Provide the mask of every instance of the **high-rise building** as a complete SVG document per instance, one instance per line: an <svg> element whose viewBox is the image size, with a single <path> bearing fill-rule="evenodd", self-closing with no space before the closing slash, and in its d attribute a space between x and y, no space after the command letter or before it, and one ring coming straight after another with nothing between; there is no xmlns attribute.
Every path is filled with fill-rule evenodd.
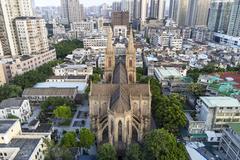
<svg viewBox="0 0 240 160"><path fill-rule="evenodd" d="M15 32L14 21L15 18L21 16L33 16L32 4L32 0L14 0L10 1L6 0L0 0L0 39L2 47L2 55L8 55L17 56L18 54L18 46Z"/></svg>
<svg viewBox="0 0 240 160"><path fill-rule="evenodd" d="M140 18L142 23L145 23L147 17L148 9L148 5L147 0L140 0Z"/></svg>
<svg viewBox="0 0 240 160"><path fill-rule="evenodd" d="M112 5L112 10L115 11L121 11L121 2L115 1L117 2L113 2Z"/></svg>
<svg viewBox="0 0 240 160"><path fill-rule="evenodd" d="M129 24L129 12L127 11L123 11L119 12L112 12L112 27L114 27L116 25L123 25L128 26Z"/></svg>
<svg viewBox="0 0 240 160"><path fill-rule="evenodd" d="M122 0L121 3L121 11L128 11L129 13L129 20L130 22L133 18L134 10L134 0Z"/></svg>
<svg viewBox="0 0 240 160"><path fill-rule="evenodd" d="M151 0L150 9L150 16L151 18L155 18L159 20L163 19L164 18L165 6L165 0Z"/></svg>
<svg viewBox="0 0 240 160"><path fill-rule="evenodd" d="M83 20L83 13L82 15L83 9L83 4L82 6L79 2L79 0L61 0L61 4L62 10L61 9L62 15L62 21L67 24L74 22L78 22L82 20Z"/></svg>
<svg viewBox="0 0 240 160"><path fill-rule="evenodd" d="M240 0L235 0L233 5L232 8L229 24L227 34L231 36L236 36L234 37L240 36Z"/></svg>
<svg viewBox="0 0 240 160"><path fill-rule="evenodd" d="M138 19L140 16L140 0L134 0L133 9L133 17L134 19Z"/></svg>
<svg viewBox="0 0 240 160"><path fill-rule="evenodd" d="M176 22L177 18L178 11L178 7L179 1L177 0L170 0L169 7L169 12L168 17Z"/></svg>
<svg viewBox="0 0 240 160"><path fill-rule="evenodd" d="M209 16L208 27L211 31L225 33L223 34L227 33L228 29L228 27L230 19L231 12L233 4L233 0L213 0L211 3L210 7Z"/></svg>
<svg viewBox="0 0 240 160"><path fill-rule="evenodd" d="M177 15L176 24L177 22L178 26L185 26L186 24L187 19L187 15L188 9L189 1L185 0L179 0L178 2Z"/></svg>
<svg viewBox="0 0 240 160"><path fill-rule="evenodd" d="M200 26L205 25L205 26L207 25L208 15L210 4L210 0L203 0L205 1L199 0L189 0L188 9L187 14L186 25L191 26L196 26L194 25Z"/></svg>
<svg viewBox="0 0 240 160"><path fill-rule="evenodd" d="M47 34L47 30L45 26L45 20L41 18L35 17L17 17L15 20L16 31L19 44L19 50L22 55L40 54L43 53L47 52L49 49Z"/></svg>

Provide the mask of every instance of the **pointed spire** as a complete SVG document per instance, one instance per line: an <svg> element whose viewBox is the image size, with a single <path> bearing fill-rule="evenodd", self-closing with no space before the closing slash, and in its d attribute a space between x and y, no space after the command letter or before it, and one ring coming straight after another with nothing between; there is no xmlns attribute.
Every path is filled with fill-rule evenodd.
<svg viewBox="0 0 240 160"><path fill-rule="evenodd" d="M130 27L130 32L128 46L127 53L130 54L134 54L135 52L134 44L133 39L133 34L132 27Z"/></svg>
<svg viewBox="0 0 240 160"><path fill-rule="evenodd" d="M112 37L113 35L111 27L109 27L108 37L107 41L107 45L106 54L113 54L114 51L112 43Z"/></svg>

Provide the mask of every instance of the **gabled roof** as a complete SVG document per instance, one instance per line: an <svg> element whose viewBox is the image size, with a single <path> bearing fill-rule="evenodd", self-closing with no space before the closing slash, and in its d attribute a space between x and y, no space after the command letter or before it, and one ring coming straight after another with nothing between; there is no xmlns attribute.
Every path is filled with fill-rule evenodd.
<svg viewBox="0 0 240 160"><path fill-rule="evenodd" d="M116 84L127 84L128 80L127 79L127 72L125 67L123 63L122 62L118 62L118 63L115 68L113 76L113 83Z"/></svg>

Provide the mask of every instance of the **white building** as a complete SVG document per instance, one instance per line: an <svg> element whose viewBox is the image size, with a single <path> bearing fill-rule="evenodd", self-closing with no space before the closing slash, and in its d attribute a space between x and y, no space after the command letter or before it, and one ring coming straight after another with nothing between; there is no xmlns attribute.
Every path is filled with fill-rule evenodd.
<svg viewBox="0 0 240 160"><path fill-rule="evenodd" d="M196 106L198 113L199 111L198 118L201 121L205 121L206 126L206 130L219 130L226 126L229 123L235 123L240 122L240 103L237 99L230 97L224 97L218 96L216 97L200 97L197 101L197 106Z"/></svg>
<svg viewBox="0 0 240 160"><path fill-rule="evenodd" d="M61 64L59 65L58 65L54 67L53 68L53 72L55 76L86 76L84 75L89 76L93 74L93 67L85 65L79 65L65 64Z"/></svg>
<svg viewBox="0 0 240 160"><path fill-rule="evenodd" d="M81 32L93 32L94 28L94 22L92 21L82 21L78 22L75 22L71 23L71 29L72 31Z"/></svg>
<svg viewBox="0 0 240 160"><path fill-rule="evenodd" d="M84 38L83 40L84 48L87 49L89 48L93 50L96 50L105 52L105 50L107 46L107 38L105 37L90 37L88 38Z"/></svg>
<svg viewBox="0 0 240 160"><path fill-rule="evenodd" d="M165 68L161 67L157 67L159 68L155 68L154 74L159 81L160 82L164 85L170 80L179 79L183 76L182 75L176 68L172 67L167 67Z"/></svg>
<svg viewBox="0 0 240 160"><path fill-rule="evenodd" d="M16 31L18 39L20 52L23 55L27 55L44 53L48 51L49 49L47 34L47 30L45 26L45 20L41 18L35 17L17 17L15 20L16 27Z"/></svg>
<svg viewBox="0 0 240 160"><path fill-rule="evenodd" d="M183 44L183 39L180 37L174 36L170 38L170 47L174 49L179 51L182 50Z"/></svg>
<svg viewBox="0 0 240 160"><path fill-rule="evenodd" d="M29 102L29 100L22 98L8 98L10 99L3 100L0 104L0 119L6 119L12 116L18 117L19 118L21 122L26 122L29 118L31 115L31 108Z"/></svg>
<svg viewBox="0 0 240 160"><path fill-rule="evenodd" d="M3 55L8 55L17 56L18 54L18 47L17 38L15 33L14 20L16 17L23 16L33 16L32 5L32 0L14 0L10 1L6 0L0 0L0 15L2 16L0 20L0 32L1 36L0 39L2 47L3 52L0 56Z"/></svg>
<svg viewBox="0 0 240 160"><path fill-rule="evenodd" d="M26 133L22 132L20 122L19 120L8 120L4 119L6 120L0 120L0 159L7 160L18 160L16 159L23 160L44 160L44 150L45 152L47 146L44 144L44 140L42 139L46 138L50 141L50 137L49 134L32 132L28 132Z"/></svg>
<svg viewBox="0 0 240 160"><path fill-rule="evenodd" d="M114 25L113 30L113 36L116 37L123 36L121 37L127 38L127 26L123 25Z"/></svg>

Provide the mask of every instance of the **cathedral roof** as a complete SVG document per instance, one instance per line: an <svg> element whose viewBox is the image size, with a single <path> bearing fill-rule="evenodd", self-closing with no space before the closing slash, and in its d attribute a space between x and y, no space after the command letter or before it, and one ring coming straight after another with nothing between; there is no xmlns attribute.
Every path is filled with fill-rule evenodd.
<svg viewBox="0 0 240 160"><path fill-rule="evenodd" d="M123 113L129 111L131 109L130 102L130 98L127 91L125 89L122 85L119 85L118 87L112 95L111 97L110 104L110 109L115 112L119 113Z"/></svg>
<svg viewBox="0 0 240 160"><path fill-rule="evenodd" d="M127 84L128 80L127 79L127 72L125 66L121 60L117 63L117 64L114 71L113 76L113 83L116 84Z"/></svg>

